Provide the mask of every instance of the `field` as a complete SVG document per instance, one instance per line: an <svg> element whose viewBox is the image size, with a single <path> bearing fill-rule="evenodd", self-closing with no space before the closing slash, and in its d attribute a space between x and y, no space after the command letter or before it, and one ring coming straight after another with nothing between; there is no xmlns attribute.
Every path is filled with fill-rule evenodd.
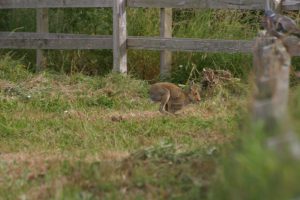
<svg viewBox="0 0 300 200"><path fill-rule="evenodd" d="M119 198L123 196L129 199L145 196L152 199L172 197L205 196L207 188L216 169L215 162L215 154L221 146L233 140L237 127L238 108L243 105L243 98L227 97L238 101L234 104L226 98L217 98L203 101L200 105L192 105L186 108L183 113L176 117L163 116L158 111L158 105L151 103L148 97L148 83L128 77L116 74L110 74L105 77L89 77L82 75L66 76L46 72L38 75L30 74L19 64L7 58L1 62L1 138L0 142L1 160L1 169L0 196L9 199L14 199L23 196L29 199L64 198L68 199L101 197L102 198Z"/></svg>
<svg viewBox="0 0 300 200"><path fill-rule="evenodd" d="M258 138L264 138L257 127L257 133L247 134L250 93L249 84L238 81L222 84L210 91L210 95L204 95L200 103L187 106L182 113L175 117L161 115L158 111L158 105L151 103L148 97L148 82L117 74L109 74L104 77L91 77L80 74L72 75L63 75L51 72L36 74L29 73L22 64L6 55L0 61L1 76L0 147L0 199L206 199L227 199L240 199L241 195L249 195L242 199L287 199L299 194L298 187L294 187L299 174L295 169L296 161L289 162L288 166L272 152L265 149ZM299 91L294 86L293 116L299 120ZM276 174L283 169L287 169L287 174ZM271 181L281 181L276 185L270 186ZM233 193L233 188L239 188L240 192ZM261 192L258 197L252 190ZM241 146L246 137L247 145ZM278 188L278 192L272 192L272 188ZM247 189L252 192L250 196Z"/></svg>
<svg viewBox="0 0 300 200"><path fill-rule="evenodd" d="M243 54L174 52L171 82L184 84L189 77L200 80L198 75L190 72L195 69L201 72L203 68L222 69L229 70L235 78L228 81L220 82L210 89L201 91L202 99L200 103L187 106L180 114L174 117L162 115L158 111L158 106L149 100L148 90L151 83L158 80L159 64L159 52L134 50L128 50L129 76L111 73L112 59L112 50L94 51L46 51L48 62L48 69L42 73L34 73L35 50L0 50L0 200L86 199L149 199L266 200L300 200L300 182L299 161L287 150L297 138L283 142L279 149L273 150L268 148L267 141L274 135L268 135L263 129L261 123L253 123L251 119L252 94L254 90L252 84L252 56ZM180 37L218 39L253 39L257 34L262 11L241 11L186 9L173 9L173 37ZM78 33L96 35L112 35L112 9L49 9L50 26L49 30L53 33ZM128 36L159 36L159 9L130 9L128 11ZM0 10L0 31L35 31L35 9L19 9L17 10ZM299 137L300 129L300 83L294 72L299 69L300 58L293 58L290 89L289 107L290 127ZM300 18L299 12L289 12L290 16L298 22Z"/></svg>

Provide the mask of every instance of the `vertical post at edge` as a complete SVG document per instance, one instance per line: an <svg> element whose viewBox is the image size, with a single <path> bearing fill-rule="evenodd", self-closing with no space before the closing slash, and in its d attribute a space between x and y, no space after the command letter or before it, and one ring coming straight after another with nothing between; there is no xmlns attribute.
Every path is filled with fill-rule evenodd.
<svg viewBox="0 0 300 200"><path fill-rule="evenodd" d="M254 116L256 120L262 120L266 122L266 126L267 124L271 129L273 133L275 127L273 122L277 122L281 125L287 123L285 121L287 117L288 92L289 90L289 70L291 62L291 57L287 51L282 41L277 39L277 40L268 39L264 37L256 39L256 44L254 48L253 55L253 60L255 76L255 80L256 92L254 95ZM272 123L269 121L272 120Z"/></svg>
<svg viewBox="0 0 300 200"><path fill-rule="evenodd" d="M171 38L172 36L172 8L161 8L160 13L160 36L164 38ZM172 55L171 51L166 50L162 50L160 54L160 77L162 80L170 77L171 68L172 62Z"/></svg>
<svg viewBox="0 0 300 200"><path fill-rule="evenodd" d="M48 33L49 31L49 24L48 13L48 9L41 8L43 9L37 9L36 12L36 28L37 33ZM47 60L45 56L44 55L44 51L40 49L37 49L36 56L36 71L38 72L42 71L46 68L47 64Z"/></svg>
<svg viewBox="0 0 300 200"><path fill-rule="evenodd" d="M267 147L283 157L291 155L293 159L300 160L300 143L299 139L292 129L291 125L289 121L288 110L289 84L289 74L291 63L291 56L286 48L285 42L277 38L276 40L268 38L262 36L256 40L253 52L253 59L255 79L255 88L253 103L253 112L254 122L259 121L263 123L263 127L268 135L266 142Z"/></svg>
<svg viewBox="0 0 300 200"><path fill-rule="evenodd" d="M113 71L123 73L127 73L127 38L126 17L126 0L113 0L114 4L113 5L113 58Z"/></svg>

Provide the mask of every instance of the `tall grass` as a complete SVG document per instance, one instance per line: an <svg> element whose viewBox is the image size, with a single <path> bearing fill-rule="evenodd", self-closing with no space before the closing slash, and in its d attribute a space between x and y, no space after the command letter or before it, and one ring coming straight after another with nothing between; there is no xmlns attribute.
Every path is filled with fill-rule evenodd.
<svg viewBox="0 0 300 200"><path fill-rule="evenodd" d="M192 37L212 39L251 39L256 35L259 25L261 13L254 11L243 11L184 9L174 9L173 20L173 37ZM112 10L106 9L50 9L50 32L65 33L100 34L107 35L112 35ZM205 67L231 70L234 74L241 77L245 77L251 65L251 56L243 54L181 53L173 53L173 80L177 82L184 82L187 78L188 71L191 64L195 64L200 70ZM48 51L49 68L63 72L71 73L82 72L88 74L96 74L105 75L111 70L112 64L112 53L110 50L92 51L83 51L75 50L73 51ZM128 11L128 34L135 36L159 36L159 9L137 9L130 8ZM129 69L131 73L140 78L150 80L157 79L159 70L159 52L134 50L129 50ZM35 11L31 9L26 9L22 10L15 10L1 11L0 26L2 31L35 31L35 23L34 19ZM34 57L34 51L26 51L25 60L33 69ZM24 51L18 51L19 58L24 56Z"/></svg>

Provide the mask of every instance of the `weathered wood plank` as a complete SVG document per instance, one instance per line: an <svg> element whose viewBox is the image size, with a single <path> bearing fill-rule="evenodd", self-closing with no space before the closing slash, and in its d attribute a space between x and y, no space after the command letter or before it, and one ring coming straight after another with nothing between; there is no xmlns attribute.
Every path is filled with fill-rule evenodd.
<svg viewBox="0 0 300 200"><path fill-rule="evenodd" d="M80 49L90 50L95 49L112 49L112 38L96 38L92 39L88 38L83 38L61 39L6 39L0 38L0 48L5 49L48 49L52 50L57 49L63 50Z"/></svg>
<svg viewBox="0 0 300 200"><path fill-rule="evenodd" d="M75 49L112 49L112 36L95 36L75 34L65 34L43 33L17 33L19 32L12 33L4 32L0 32L0 48L7 49L60 49L64 50Z"/></svg>
<svg viewBox="0 0 300 200"><path fill-rule="evenodd" d="M263 8L263 1L259 0L128 0L128 5L131 7L148 7L165 8L163 7L172 8L225 8L246 9L259 9Z"/></svg>
<svg viewBox="0 0 300 200"><path fill-rule="evenodd" d="M0 9L22 8L68 8L74 8L78 7L82 8L93 7L112 7L113 3L112 2L114 1L110 0L1 0L0 3Z"/></svg>
<svg viewBox="0 0 300 200"><path fill-rule="evenodd" d="M128 0L128 7L144 7L167 8L212 8L219 9L223 8L236 9L264 9L264 1L260 0ZM70 7L74 8L79 7L83 8L92 7L113 7L113 0L50 0L0 0L0 9L23 8L65 8ZM300 10L300 2L297 0L285 0L283 3L283 9L290 10Z"/></svg>
<svg viewBox="0 0 300 200"><path fill-rule="evenodd" d="M234 53L238 52L247 53L251 52L252 47L254 43L252 41L240 40L223 40L201 39L177 38L160 38L138 37L129 37L127 43L129 48L139 49L156 50L184 51L212 52L225 52Z"/></svg>
<svg viewBox="0 0 300 200"><path fill-rule="evenodd" d="M36 12L36 20L37 32L40 33L48 33L49 31L49 22L48 13L48 9L44 8L42 9L37 9ZM37 72L41 71L45 69L47 65L47 59L45 55L44 57L44 51L40 49L37 49L36 56L36 70Z"/></svg>
<svg viewBox="0 0 300 200"><path fill-rule="evenodd" d="M253 66L255 74L255 84L257 89L254 95L254 102L253 107L254 117L259 120L261 119L271 124L265 124L272 128L276 128L273 120L278 121L284 120L287 116L288 90L289 92L289 71L291 63L291 57L282 41L278 39L276 40L265 37L260 37L256 39L255 45L253 49Z"/></svg>
<svg viewBox="0 0 300 200"><path fill-rule="evenodd" d="M128 0L128 6L131 7L143 7L166 8L203 8L224 9L226 8L231 9L245 9L249 10L264 9L265 4L264 1L260 0ZM297 0L286 0L283 4L283 9L290 10L299 10L300 8L300 2Z"/></svg>
<svg viewBox="0 0 300 200"><path fill-rule="evenodd" d="M254 81L255 88L253 96L253 101L252 105L254 122L261 122L266 133L268 134L265 142L268 148L276 152L278 156L284 158L288 157L300 160L300 143L299 139L292 129L288 113L289 84L291 60L291 56L284 40L266 37L265 35L262 35L257 38L253 50L253 57Z"/></svg>
<svg viewBox="0 0 300 200"><path fill-rule="evenodd" d="M128 43L127 41L128 48L133 49L158 50L182 51L205 52L210 52L215 53L219 52L236 53L251 53L254 45L254 41L246 40L228 40L206 39L179 38L166 38L144 37L128 37ZM290 54L294 56L300 56L300 44L299 40L294 37L290 37L285 40L285 44L286 44Z"/></svg>
<svg viewBox="0 0 300 200"><path fill-rule="evenodd" d="M97 35L97 36L78 34L68 34L46 33L29 33L17 32L13 33L5 32L0 32L0 48L13 49L21 48L19 49L35 49L39 48L44 49L112 49L113 47L112 36L105 36ZM218 52L239 53L237 52L246 53L251 53L255 41L247 40L219 40L209 39L175 38L144 37L128 36L127 43L127 48L130 49L157 50L184 51L207 52ZM300 56L300 43L298 39L292 36L284 41L287 46L290 53L294 56Z"/></svg>
<svg viewBox="0 0 300 200"><path fill-rule="evenodd" d="M161 8L160 17L160 36L164 38L172 38L172 9L170 8ZM162 50L160 54L160 76L162 80L168 78L170 75L172 63L172 52L167 50Z"/></svg>
<svg viewBox="0 0 300 200"><path fill-rule="evenodd" d="M81 49L89 50L96 49L112 49L112 38L110 37L108 38L93 38L95 39L87 38L83 38L61 39L6 39L0 38L0 48L5 49L53 49L51 50L58 49L62 50Z"/></svg>
<svg viewBox="0 0 300 200"><path fill-rule="evenodd" d="M112 36L106 35L96 35L78 34L59 33L41 33L23 32L0 32L0 38L6 39L4 38L11 39L49 39L70 39L74 38L75 39L80 38L91 39L112 38Z"/></svg>
<svg viewBox="0 0 300 200"><path fill-rule="evenodd" d="M298 0L284 0L283 3L283 9L292 10L300 10L300 1Z"/></svg>
<svg viewBox="0 0 300 200"><path fill-rule="evenodd" d="M126 13L126 0L114 0L113 11L113 64L113 71L119 72L122 73L127 73L127 34Z"/></svg>

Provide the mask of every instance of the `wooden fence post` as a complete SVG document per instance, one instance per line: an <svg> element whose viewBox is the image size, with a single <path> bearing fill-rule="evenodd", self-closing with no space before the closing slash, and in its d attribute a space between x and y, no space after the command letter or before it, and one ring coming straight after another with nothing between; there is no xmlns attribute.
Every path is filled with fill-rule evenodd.
<svg viewBox="0 0 300 200"><path fill-rule="evenodd" d="M253 106L254 116L256 120L265 120L267 127L269 123L270 127L275 128L274 124L271 123L276 122L277 123L284 121L287 117L287 105L288 101L289 81L289 73L291 61L291 56L288 52L282 41L278 39L265 37L263 36L256 39L253 55L254 62L255 82L256 91L254 95L254 102ZM269 122L271 119L273 122Z"/></svg>
<svg viewBox="0 0 300 200"><path fill-rule="evenodd" d="M49 31L49 24L48 13L48 9L36 9L36 24L37 32L40 33L48 33ZM39 72L45 69L47 65L47 59L44 55L44 51L40 49L37 49L36 56L36 71Z"/></svg>
<svg viewBox="0 0 300 200"><path fill-rule="evenodd" d="M172 36L172 8L161 8L160 11L160 36L164 38L171 38ZM171 68L172 62L172 55L171 51L166 50L162 50L160 54L160 77L162 80L168 78L170 75Z"/></svg>
<svg viewBox="0 0 300 200"><path fill-rule="evenodd" d="M288 153L296 159L300 159L300 142L290 126L288 114L289 77L291 61L291 56L288 51L284 40L262 36L256 39L255 46L253 52L253 59L255 79L255 89L253 107L253 115L255 121L262 121L265 129L267 131L268 137L266 143L269 148L284 156Z"/></svg>
<svg viewBox="0 0 300 200"><path fill-rule="evenodd" d="M126 0L113 0L113 53L113 71L123 73L127 73L127 38L126 17Z"/></svg>

